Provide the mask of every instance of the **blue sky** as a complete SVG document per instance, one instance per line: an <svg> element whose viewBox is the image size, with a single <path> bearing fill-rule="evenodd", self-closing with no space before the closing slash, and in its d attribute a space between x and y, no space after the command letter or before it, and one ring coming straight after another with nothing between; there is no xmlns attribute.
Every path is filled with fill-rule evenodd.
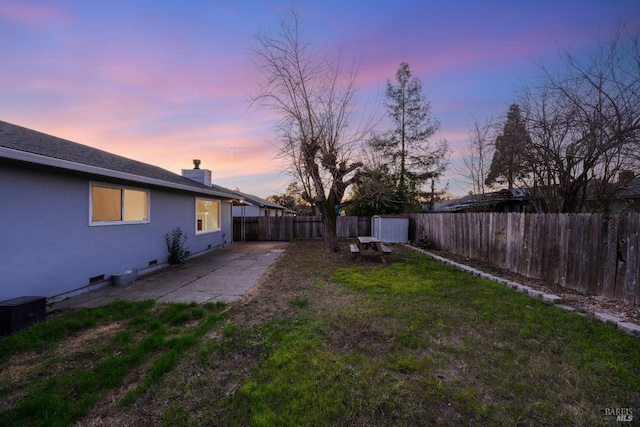
<svg viewBox="0 0 640 427"><path fill-rule="evenodd" d="M191 168L193 158L202 159L202 167L211 169L215 184L262 196L283 192L289 179L276 156L277 142L269 112L248 108L248 94L255 89L255 71L247 53L256 33L276 28L293 6L298 10L309 38L331 51L340 51L344 62L358 62L359 103L370 105L381 101L387 79L393 79L400 62L407 62L421 80L434 117L442 123L436 139L447 138L452 149L451 166L443 180L457 196L468 190L454 170L468 137L468 129L474 118L504 115L520 87L539 76L541 62L553 69L560 49L587 50L611 37L618 26L625 25L632 31L640 31L640 0L475 1L401 0L247 1L70 0L48 1L0 0L0 119L139 160L179 173L181 168Z"/></svg>

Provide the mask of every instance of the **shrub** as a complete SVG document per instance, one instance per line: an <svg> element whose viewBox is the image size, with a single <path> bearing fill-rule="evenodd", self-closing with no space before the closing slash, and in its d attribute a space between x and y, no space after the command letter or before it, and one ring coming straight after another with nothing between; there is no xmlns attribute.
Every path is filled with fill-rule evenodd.
<svg viewBox="0 0 640 427"><path fill-rule="evenodd" d="M426 249L427 250L431 249L435 249L435 246L428 236L426 236L414 242L414 245L422 249Z"/></svg>
<svg viewBox="0 0 640 427"><path fill-rule="evenodd" d="M165 233L165 239L169 255L168 261L170 265L180 264L184 263L189 255L188 249L184 245L187 239L187 235L182 233L183 232L179 226L172 231L171 235Z"/></svg>

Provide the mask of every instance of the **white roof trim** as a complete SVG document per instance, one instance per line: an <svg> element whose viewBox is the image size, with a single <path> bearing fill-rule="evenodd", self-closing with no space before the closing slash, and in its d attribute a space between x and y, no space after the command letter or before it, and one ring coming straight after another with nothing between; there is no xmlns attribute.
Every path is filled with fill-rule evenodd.
<svg viewBox="0 0 640 427"><path fill-rule="evenodd" d="M33 153L0 146L0 157L64 169L87 173L152 185L196 193L243 201L239 197L230 193L222 192L211 189L210 190L161 180L95 166L78 163Z"/></svg>

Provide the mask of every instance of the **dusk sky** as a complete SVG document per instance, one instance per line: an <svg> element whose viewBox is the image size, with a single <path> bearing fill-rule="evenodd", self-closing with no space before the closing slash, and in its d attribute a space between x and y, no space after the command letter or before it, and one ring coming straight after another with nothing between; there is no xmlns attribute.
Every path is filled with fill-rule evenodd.
<svg viewBox="0 0 640 427"><path fill-rule="evenodd" d="M203 168L210 169L215 184L264 197L284 191L291 177L281 172L281 161L275 158L277 144L269 111L249 108L247 95L256 89L256 72L248 54L257 33L276 29L294 6L301 16L303 29L314 42L341 54L344 63L358 62L358 102L373 108L382 101L387 79L393 79L400 63L407 62L420 80L434 116L442 123L436 139L449 140L452 165L442 181L455 196L468 191L454 171L474 118L504 115L520 87L540 75L540 63L552 69L561 49L585 50L611 38L618 26L625 25L632 31L640 30L640 0L469 1L441 0L299 0L295 1L203 0L90 0L48 1L0 0L0 120L46 133L159 166L176 173L192 166L192 159L201 159Z"/></svg>

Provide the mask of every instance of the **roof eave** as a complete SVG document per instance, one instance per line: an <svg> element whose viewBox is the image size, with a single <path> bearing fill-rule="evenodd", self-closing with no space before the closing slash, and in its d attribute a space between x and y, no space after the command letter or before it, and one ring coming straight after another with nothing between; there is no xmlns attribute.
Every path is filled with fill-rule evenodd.
<svg viewBox="0 0 640 427"><path fill-rule="evenodd" d="M0 146L0 157L52 167L102 176L130 181L189 192L193 193L204 194L234 200L243 200L234 194L190 186L142 176L95 166L78 163L14 149Z"/></svg>

